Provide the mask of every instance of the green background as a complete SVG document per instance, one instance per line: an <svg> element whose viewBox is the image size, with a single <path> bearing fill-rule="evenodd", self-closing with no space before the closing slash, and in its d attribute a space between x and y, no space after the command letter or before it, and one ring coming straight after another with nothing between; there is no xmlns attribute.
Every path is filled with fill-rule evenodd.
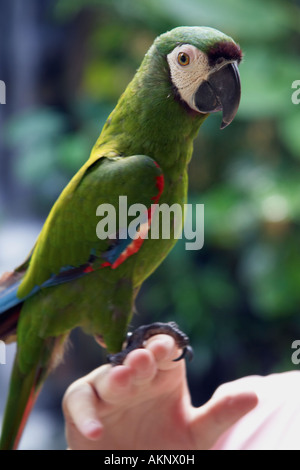
<svg viewBox="0 0 300 470"><path fill-rule="evenodd" d="M299 53L300 3L284 0L227 0L114 0L6 1L0 0L1 15L0 78L7 84L7 104L0 106L0 228L19 221L40 227L61 190L86 159L109 113L135 72L156 35L179 25L204 25L214 27L233 37L242 47L244 60L240 67L242 90L241 104L234 122L223 131L219 130L221 115L211 116L202 126L194 147L194 155L190 165L189 204L205 204L205 244L200 251L185 251L185 240L180 240L170 255L142 288L137 303L138 312L133 325L156 321L176 321L190 337L196 358L188 366L188 376L194 403L198 405L206 401L220 383L251 374L264 374L297 368L291 361L291 343L300 337L300 105L292 104L292 83L300 78ZM100 364L106 358L93 341L75 330L65 362L48 382L40 404L58 415L59 424L49 445L64 447L60 407L62 393L70 382ZM8 237L9 246L0 244L0 254L19 252L24 238L21 230Z"/></svg>

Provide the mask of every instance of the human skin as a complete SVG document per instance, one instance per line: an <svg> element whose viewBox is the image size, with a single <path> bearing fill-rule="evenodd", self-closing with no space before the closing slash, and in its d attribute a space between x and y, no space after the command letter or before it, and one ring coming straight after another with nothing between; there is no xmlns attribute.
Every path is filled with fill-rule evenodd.
<svg viewBox="0 0 300 470"><path fill-rule="evenodd" d="M173 361L180 353L173 339L166 335L156 335L148 340L144 349L137 349L128 354L122 366L103 365L86 376L73 383L68 389L63 400L63 408L66 426L66 435L69 449L98 450L136 450L141 449L162 450L193 450L210 449L224 432L257 405L258 398L253 391L240 391L214 395L207 403L198 408L192 405L186 378L185 360Z"/></svg>

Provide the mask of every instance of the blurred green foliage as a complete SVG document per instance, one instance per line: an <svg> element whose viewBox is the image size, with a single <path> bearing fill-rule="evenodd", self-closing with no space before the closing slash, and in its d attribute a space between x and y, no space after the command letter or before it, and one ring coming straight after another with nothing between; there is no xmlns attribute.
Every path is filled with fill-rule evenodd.
<svg viewBox="0 0 300 470"><path fill-rule="evenodd" d="M208 25L223 31L240 43L245 58L241 65L242 99L238 114L233 124L223 132L219 130L220 116L212 116L205 122L195 143L194 156L190 165L190 203L205 203L205 245L199 252L185 250L184 240L179 241L173 252L143 287L138 302L139 315L135 319L136 324L156 320L175 320L191 337L197 356L190 367L192 382L200 378L205 384L203 393L196 394L195 401L204 399L219 382L236 378L242 374L263 373L296 367L291 363L291 342L300 335L300 172L300 107L291 103L292 81L300 79L299 56L300 9L298 3L285 0L229 0L225 2L219 0L60 0L49 13L50 20L62 24L86 22L89 26L82 45L83 51L80 73L81 79L73 95L68 94L66 83L67 112L47 105L25 111L8 123L5 136L10 146L22 148L15 166L15 179L32 191L34 210L46 214L60 190L85 160L109 112L128 83L156 35L179 25Z"/></svg>

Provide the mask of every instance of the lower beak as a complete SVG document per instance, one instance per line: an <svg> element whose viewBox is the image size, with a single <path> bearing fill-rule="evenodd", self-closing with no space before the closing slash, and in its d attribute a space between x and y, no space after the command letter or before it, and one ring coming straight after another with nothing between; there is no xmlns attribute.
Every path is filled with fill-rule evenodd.
<svg viewBox="0 0 300 470"><path fill-rule="evenodd" d="M237 112L239 106L241 93L241 88L239 72L236 63L230 63L210 75L208 79L203 81L196 92L194 98L197 109L202 113L212 113L222 111L223 115L221 129L222 129L229 125L233 120Z"/></svg>

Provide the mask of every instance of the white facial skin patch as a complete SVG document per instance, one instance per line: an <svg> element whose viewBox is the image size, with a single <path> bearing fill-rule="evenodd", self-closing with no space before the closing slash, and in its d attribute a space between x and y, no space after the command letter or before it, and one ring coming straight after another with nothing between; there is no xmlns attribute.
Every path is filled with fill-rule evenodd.
<svg viewBox="0 0 300 470"><path fill-rule="evenodd" d="M207 79L210 72L211 72L211 68L208 63L207 55L194 46L188 44L184 44L176 47L167 57L169 65L172 82L176 87L182 99L193 109L198 112L199 112L194 102L194 96L202 81Z"/></svg>

